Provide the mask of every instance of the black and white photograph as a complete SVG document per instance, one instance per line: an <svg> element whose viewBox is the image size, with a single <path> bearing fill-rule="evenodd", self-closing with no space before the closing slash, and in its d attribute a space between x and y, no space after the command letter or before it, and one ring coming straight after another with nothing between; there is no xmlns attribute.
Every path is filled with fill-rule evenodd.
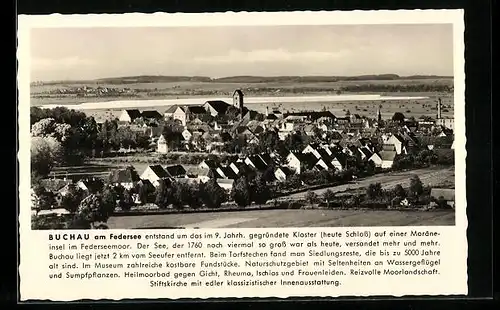
<svg viewBox="0 0 500 310"><path fill-rule="evenodd" d="M31 177L31 230L100 229L277 228L387 226L455 226L455 123L456 103L455 93L453 23L387 24L187 26L53 27L31 29L29 42Z"/></svg>

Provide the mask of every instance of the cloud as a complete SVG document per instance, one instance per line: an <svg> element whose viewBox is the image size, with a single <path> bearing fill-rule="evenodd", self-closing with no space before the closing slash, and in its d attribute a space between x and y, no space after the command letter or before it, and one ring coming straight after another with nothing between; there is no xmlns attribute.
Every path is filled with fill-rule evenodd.
<svg viewBox="0 0 500 310"><path fill-rule="evenodd" d="M322 62L336 60L345 56L347 54L343 51L331 52L309 51L292 52L282 49L276 49L256 50L247 52L233 49L224 55L206 56L195 57L191 61L201 64L220 64L243 63L274 62Z"/></svg>

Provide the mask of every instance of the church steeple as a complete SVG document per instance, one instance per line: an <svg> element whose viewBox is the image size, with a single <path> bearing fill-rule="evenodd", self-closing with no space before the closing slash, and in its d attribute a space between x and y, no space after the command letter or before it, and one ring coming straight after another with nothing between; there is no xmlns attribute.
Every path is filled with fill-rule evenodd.
<svg viewBox="0 0 500 310"><path fill-rule="evenodd" d="M377 110L377 120L379 124L380 124L382 120L381 113L381 106L380 104Z"/></svg>

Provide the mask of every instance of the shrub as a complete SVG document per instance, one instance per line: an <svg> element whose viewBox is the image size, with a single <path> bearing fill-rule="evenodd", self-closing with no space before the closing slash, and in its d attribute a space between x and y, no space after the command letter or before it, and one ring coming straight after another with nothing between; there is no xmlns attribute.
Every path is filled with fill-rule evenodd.
<svg viewBox="0 0 500 310"><path fill-rule="evenodd" d="M318 196L315 192L309 191L308 191L305 196L306 201L308 201L310 205L317 203L318 201Z"/></svg>

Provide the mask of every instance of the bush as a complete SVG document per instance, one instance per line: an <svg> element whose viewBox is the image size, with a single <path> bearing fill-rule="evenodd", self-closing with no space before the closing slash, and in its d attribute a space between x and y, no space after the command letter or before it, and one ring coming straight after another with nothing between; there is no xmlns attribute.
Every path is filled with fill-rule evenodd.
<svg viewBox="0 0 500 310"><path fill-rule="evenodd" d="M305 196L306 201L310 204L312 205L318 202L318 196L315 192L309 191L308 191Z"/></svg>

